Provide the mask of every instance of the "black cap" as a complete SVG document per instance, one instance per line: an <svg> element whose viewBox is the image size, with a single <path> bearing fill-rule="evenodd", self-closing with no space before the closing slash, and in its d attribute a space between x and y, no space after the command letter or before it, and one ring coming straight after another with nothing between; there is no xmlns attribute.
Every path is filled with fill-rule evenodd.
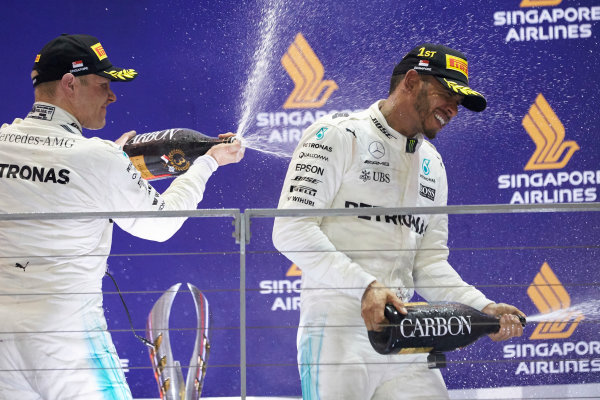
<svg viewBox="0 0 600 400"><path fill-rule="evenodd" d="M425 43L411 50L394 69L393 75L399 75L407 73L409 70L414 69L420 74L432 75L436 77L440 83L451 91L459 94L465 96L462 105L468 109L474 111L483 111L486 107L487 103L483 95L469 87L468 78L468 65L466 57L463 53L445 46L435 44Z"/></svg>
<svg viewBox="0 0 600 400"><path fill-rule="evenodd" d="M44 82L59 80L67 73L71 73L76 76L81 76L89 74L96 74L114 81L124 82L133 80L138 73L133 69L126 69L114 67L109 60L105 51L98 39L92 36L80 34L73 35L63 34L46 44L36 57L33 69L38 72L37 76L32 78L34 86Z"/></svg>

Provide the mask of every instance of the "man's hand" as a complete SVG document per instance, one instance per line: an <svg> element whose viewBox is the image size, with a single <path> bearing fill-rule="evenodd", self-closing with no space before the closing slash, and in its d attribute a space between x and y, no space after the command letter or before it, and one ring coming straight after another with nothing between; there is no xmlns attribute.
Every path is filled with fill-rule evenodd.
<svg viewBox="0 0 600 400"><path fill-rule="evenodd" d="M128 141L136 135L136 131L132 130L125 133L114 142L118 145L118 146L122 148L127 142Z"/></svg>
<svg viewBox="0 0 600 400"><path fill-rule="evenodd" d="M382 285L376 281L373 281L367 288L362 296L361 307L361 314L368 331L382 331L380 324L388 322L385 317L384 312L385 305L389 303L393 304L396 309L405 316L407 312L402 301L398 298L394 292Z"/></svg>
<svg viewBox="0 0 600 400"><path fill-rule="evenodd" d="M206 154L212 156L217 162L221 166L226 165L232 163L236 163L240 161L244 156L245 148L241 144L240 140L236 140L232 143L227 143L219 144L210 148ZM236 135L233 133L227 133L225 134L219 134L219 139L226 139Z"/></svg>
<svg viewBox="0 0 600 400"><path fill-rule="evenodd" d="M494 341L501 341L509 339L509 338L521 336L523 332L523 327L518 317L519 315L525 318L525 314L515 307L514 306L502 303L491 303L481 311L489 315L500 316L500 330L496 333L488 335Z"/></svg>

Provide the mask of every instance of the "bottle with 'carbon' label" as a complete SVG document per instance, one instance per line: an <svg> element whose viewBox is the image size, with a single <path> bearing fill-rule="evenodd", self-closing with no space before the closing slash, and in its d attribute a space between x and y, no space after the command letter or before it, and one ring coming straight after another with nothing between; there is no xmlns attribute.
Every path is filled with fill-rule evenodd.
<svg viewBox="0 0 600 400"><path fill-rule="evenodd" d="M407 315L400 314L391 304L387 304L384 312L389 324L381 332L369 331L368 335L372 346L379 354L436 353L451 351L468 345L485 335L498 332L501 325L497 317L486 314L464 304L447 302L433 302L431 303L405 303ZM519 317L524 327L526 322L525 318Z"/></svg>

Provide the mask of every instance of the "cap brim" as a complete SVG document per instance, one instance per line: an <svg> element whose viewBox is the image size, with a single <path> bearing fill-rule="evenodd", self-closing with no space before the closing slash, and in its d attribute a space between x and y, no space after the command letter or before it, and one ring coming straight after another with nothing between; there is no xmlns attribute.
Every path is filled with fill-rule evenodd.
<svg viewBox="0 0 600 400"><path fill-rule="evenodd" d="M133 80L139 73L133 69L126 69L115 67L114 66L105 70L97 72L96 74L107 78L112 81L121 82L125 82Z"/></svg>
<svg viewBox="0 0 600 400"><path fill-rule="evenodd" d="M477 92L464 84L464 82L457 81L441 77L436 76L436 77L440 83L451 91L464 96L464 98L461 104L466 108L472 111L479 112L484 111L487 105L487 102L485 98L481 93Z"/></svg>

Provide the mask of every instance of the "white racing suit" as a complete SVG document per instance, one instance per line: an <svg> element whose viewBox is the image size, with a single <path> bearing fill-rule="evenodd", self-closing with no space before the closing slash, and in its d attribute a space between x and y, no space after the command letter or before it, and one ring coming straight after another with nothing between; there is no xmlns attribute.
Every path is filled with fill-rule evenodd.
<svg viewBox="0 0 600 400"><path fill-rule="evenodd" d="M130 393L105 321L102 305L101 283L110 251L113 223L108 219L68 219L0 221L0 400L59 399L131 399ZM182 210L195 209L202 198L206 182L218 165L210 155L201 157L161 195L142 178L125 153L115 143L95 138L83 138L79 121L65 111L48 103L36 103L25 120L18 119L0 129L0 213ZM168 240L180 227L186 218L140 218L114 220L122 229L138 237L158 241Z"/></svg>
<svg viewBox="0 0 600 400"><path fill-rule="evenodd" d="M370 344L361 314L361 298L368 285L375 280L397 292L402 301L409 301L415 290L428 301L455 301L469 305L479 310L491 303L481 292L465 283L448 263L447 232L447 215L420 215L415 214L342 217L282 217L275 220L273 238L275 247L302 269L301 311L297 343L299 368L304 399L376 399L447 398L448 393L439 370L429 370L426 365L426 354L384 356L376 353ZM447 183L444 165L438 152L420 135L411 140L390 128L380 111L377 102L367 110L349 115L339 114L322 118L305 131L290 163L279 202L279 208L290 209L444 206L447 201Z"/></svg>

